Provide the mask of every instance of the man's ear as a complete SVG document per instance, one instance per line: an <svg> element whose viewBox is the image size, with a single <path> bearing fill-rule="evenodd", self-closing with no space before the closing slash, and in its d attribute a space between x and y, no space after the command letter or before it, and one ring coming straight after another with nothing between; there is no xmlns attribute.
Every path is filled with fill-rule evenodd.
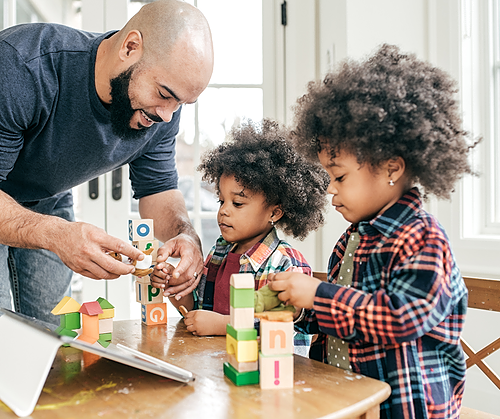
<svg viewBox="0 0 500 419"><path fill-rule="evenodd" d="M398 181L403 175L404 174L406 169L406 165L404 160L402 157L399 157L388 160L386 164L386 168L388 176L388 178L394 182Z"/></svg>
<svg viewBox="0 0 500 419"><path fill-rule="evenodd" d="M121 45L119 52L119 57L122 62L132 60L131 64L133 64L139 60L142 56L143 52L143 38L141 33L137 30L131 30L126 36L124 40Z"/></svg>

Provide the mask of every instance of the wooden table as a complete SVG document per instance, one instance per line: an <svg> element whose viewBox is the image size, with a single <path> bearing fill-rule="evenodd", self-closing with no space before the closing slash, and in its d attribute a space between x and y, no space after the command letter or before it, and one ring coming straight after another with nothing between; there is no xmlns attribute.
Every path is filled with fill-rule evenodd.
<svg viewBox="0 0 500 419"><path fill-rule="evenodd" d="M225 359L225 337L196 337L187 331L182 320L170 319L168 325L144 326L137 320L114 322L113 343L120 343L189 370L195 374L196 380L189 384L183 384L104 359L69 347L60 349L34 412L30 418L121 418L221 419L266 418L272 419L315 418L379 418L379 404L389 396L390 388L386 383L348 372L300 356L294 355L295 372L293 389L261 391L258 385L236 387L223 375L223 363ZM4 404L0 402L0 419L17 417Z"/></svg>

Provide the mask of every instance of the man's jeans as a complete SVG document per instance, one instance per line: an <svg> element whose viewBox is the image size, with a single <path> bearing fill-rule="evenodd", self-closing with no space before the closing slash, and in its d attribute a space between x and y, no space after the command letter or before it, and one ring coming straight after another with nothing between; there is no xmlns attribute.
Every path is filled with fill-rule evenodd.
<svg viewBox="0 0 500 419"><path fill-rule="evenodd" d="M59 324L59 318L49 313L65 295L70 295L70 285L73 272L63 264L57 255L47 250L37 250L16 248L0 245L0 306L12 310L11 297L14 305L14 310L50 323ZM72 207L50 209L46 212L43 207L38 209L35 205L32 209L66 219L74 222L74 213Z"/></svg>

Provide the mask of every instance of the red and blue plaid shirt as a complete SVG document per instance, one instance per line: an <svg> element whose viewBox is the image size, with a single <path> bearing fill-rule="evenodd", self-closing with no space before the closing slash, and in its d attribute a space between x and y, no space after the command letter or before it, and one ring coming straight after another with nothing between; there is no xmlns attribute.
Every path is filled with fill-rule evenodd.
<svg viewBox="0 0 500 419"><path fill-rule="evenodd" d="M392 390L391 397L381 405L381 418L458 418L465 382L465 362L460 340L467 307L467 289L453 256L446 234L435 218L423 210L418 191L415 187L406 194L393 206L372 220L350 226L337 243L329 262L327 283L321 283L316 292L313 310L309 311L300 326L305 333L320 333L319 338L311 347L310 357L326 362L328 348L326 334L341 338L349 342L349 358L353 371L389 383ZM360 243L354 254L353 280L350 287L335 285L347 242L351 233L357 230L360 235Z"/></svg>

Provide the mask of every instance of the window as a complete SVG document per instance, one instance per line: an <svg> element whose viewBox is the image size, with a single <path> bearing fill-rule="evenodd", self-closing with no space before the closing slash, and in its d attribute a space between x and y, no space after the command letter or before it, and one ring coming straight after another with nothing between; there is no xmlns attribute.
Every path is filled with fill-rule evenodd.
<svg viewBox="0 0 500 419"><path fill-rule="evenodd" d="M29 23L43 21L43 19L34 7L30 0L0 0L0 29L1 29L21 23Z"/></svg>

